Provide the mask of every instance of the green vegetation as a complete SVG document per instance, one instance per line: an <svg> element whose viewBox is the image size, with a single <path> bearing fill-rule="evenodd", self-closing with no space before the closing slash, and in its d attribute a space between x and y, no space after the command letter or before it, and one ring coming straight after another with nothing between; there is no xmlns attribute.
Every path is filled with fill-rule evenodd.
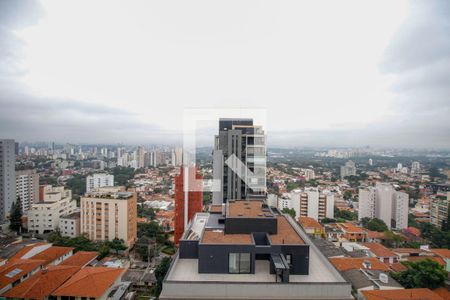
<svg viewBox="0 0 450 300"><path fill-rule="evenodd" d="M157 267L155 270L155 276L157 281L154 293L157 298L161 292L162 288L162 283L167 272L168 272L170 265L171 261L171 257L164 257L161 262Z"/></svg>
<svg viewBox="0 0 450 300"><path fill-rule="evenodd" d="M425 259L417 262L402 262L408 269L402 272L392 273L392 277L397 280L400 284L406 288L427 288L434 289L443 286L445 281L447 277L447 271L438 263L429 259Z"/></svg>
<svg viewBox="0 0 450 300"><path fill-rule="evenodd" d="M296 217L296 213L294 209L293 208L289 209L290 208L285 208L280 212L287 214L289 214L295 221Z"/></svg>
<svg viewBox="0 0 450 300"><path fill-rule="evenodd" d="M40 175L39 180L39 184L42 185L51 185L56 186L57 184L57 177L54 176Z"/></svg>
<svg viewBox="0 0 450 300"><path fill-rule="evenodd" d="M153 220L156 214L156 212L153 208L149 207L145 207L144 205L138 205L137 208L137 214L139 218L146 218L150 220Z"/></svg>
<svg viewBox="0 0 450 300"><path fill-rule="evenodd" d="M344 210L339 210L339 209L335 207L334 211L334 215L336 219L343 219L348 221L357 220L358 217L356 213L350 211Z"/></svg>
<svg viewBox="0 0 450 300"><path fill-rule="evenodd" d="M9 228L14 231L18 233L20 233L22 229L22 211L20 203L20 199L18 196L16 201L12 203L10 214L10 223Z"/></svg>
<svg viewBox="0 0 450 300"><path fill-rule="evenodd" d="M161 251L166 254L171 255L176 252L175 246L173 242L169 240L169 236L158 223L152 221L148 223L138 223L138 242L136 243L135 250L141 257L144 260L148 260L148 256L153 257L155 254L155 250L162 249ZM156 240L156 245L154 244Z"/></svg>
<svg viewBox="0 0 450 300"><path fill-rule="evenodd" d="M49 242L53 243L54 246L60 246L71 247L75 248L75 251L93 251L99 253L98 259L102 259L109 254L112 249L117 253L121 251L128 249L125 245L123 240L119 239L114 239L113 241L109 241L95 242L90 240L87 235L83 235L73 238L65 237L61 236L60 231L56 231L51 234L48 239Z"/></svg>
<svg viewBox="0 0 450 300"><path fill-rule="evenodd" d="M128 187L128 180L132 179L133 178L135 174L135 170L133 168L129 167L123 167L119 166L112 169L111 170L111 171L114 176L115 184L120 186L124 186Z"/></svg>
<svg viewBox="0 0 450 300"><path fill-rule="evenodd" d="M65 188L72 190L72 194L74 199L79 200L80 196L84 195L86 191L86 176L84 175L78 174L74 174L73 177L66 181Z"/></svg>
<svg viewBox="0 0 450 300"><path fill-rule="evenodd" d="M367 229L374 231L381 232L388 231L388 227L383 220L376 218L372 218L367 224Z"/></svg>
<svg viewBox="0 0 450 300"><path fill-rule="evenodd" d="M212 192L208 192L204 191L203 194L203 205L209 205L211 203L212 199Z"/></svg>
<svg viewBox="0 0 450 300"><path fill-rule="evenodd" d="M431 244L432 247L439 248L445 248L450 249L450 231L442 230L435 226L429 223L422 223L416 221L413 215L409 215L408 224L410 226L416 227L416 228L420 229L422 238L428 240Z"/></svg>

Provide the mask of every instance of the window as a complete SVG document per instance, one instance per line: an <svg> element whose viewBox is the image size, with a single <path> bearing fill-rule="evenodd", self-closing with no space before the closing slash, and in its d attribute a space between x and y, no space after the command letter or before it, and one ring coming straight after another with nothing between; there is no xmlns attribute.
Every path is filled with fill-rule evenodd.
<svg viewBox="0 0 450 300"><path fill-rule="evenodd" d="M250 273L251 269L251 260L250 253L230 253L229 256L229 273Z"/></svg>

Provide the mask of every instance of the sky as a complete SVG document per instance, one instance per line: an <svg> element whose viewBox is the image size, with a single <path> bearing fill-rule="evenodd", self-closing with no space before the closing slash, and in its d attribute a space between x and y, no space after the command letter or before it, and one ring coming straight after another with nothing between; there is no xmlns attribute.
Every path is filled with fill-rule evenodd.
<svg viewBox="0 0 450 300"><path fill-rule="evenodd" d="M47 141L85 143L131 143L138 144L181 143L185 114L192 109L223 109L223 117L234 117L229 111L243 109L251 115L252 110L265 111L264 125L270 145L279 147L360 146L415 148L450 148L450 1L241 1L60 1L2 0L0 4L0 138L13 138L19 141ZM198 145L212 145L216 122L199 122Z"/></svg>

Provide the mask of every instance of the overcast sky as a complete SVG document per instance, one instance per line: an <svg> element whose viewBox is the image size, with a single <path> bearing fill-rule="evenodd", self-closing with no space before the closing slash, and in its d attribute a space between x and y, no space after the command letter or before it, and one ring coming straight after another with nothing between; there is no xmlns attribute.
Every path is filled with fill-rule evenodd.
<svg viewBox="0 0 450 300"><path fill-rule="evenodd" d="M41 1L2 0L0 4L0 138L13 138L20 141L41 141L101 143L172 143L180 141L184 110L190 108L251 108L266 109L267 115L266 129L271 146L380 146L438 148L450 148L450 1L210 1ZM200 144L212 142L213 129L204 129Z"/></svg>

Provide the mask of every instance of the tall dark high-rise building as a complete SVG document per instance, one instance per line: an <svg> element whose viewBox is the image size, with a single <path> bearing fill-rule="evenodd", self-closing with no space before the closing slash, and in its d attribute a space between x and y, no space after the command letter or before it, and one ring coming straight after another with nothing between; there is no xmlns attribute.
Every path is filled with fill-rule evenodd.
<svg viewBox="0 0 450 300"><path fill-rule="evenodd" d="M229 200L240 199L260 199L265 197L266 193L266 138L262 126L254 125L252 119L221 118L219 121L219 134L215 136L215 143L213 157L213 173L214 179L221 180L222 188L220 192L213 192L213 204L219 204L224 203ZM246 167L240 175L227 164L227 160L234 155Z"/></svg>

